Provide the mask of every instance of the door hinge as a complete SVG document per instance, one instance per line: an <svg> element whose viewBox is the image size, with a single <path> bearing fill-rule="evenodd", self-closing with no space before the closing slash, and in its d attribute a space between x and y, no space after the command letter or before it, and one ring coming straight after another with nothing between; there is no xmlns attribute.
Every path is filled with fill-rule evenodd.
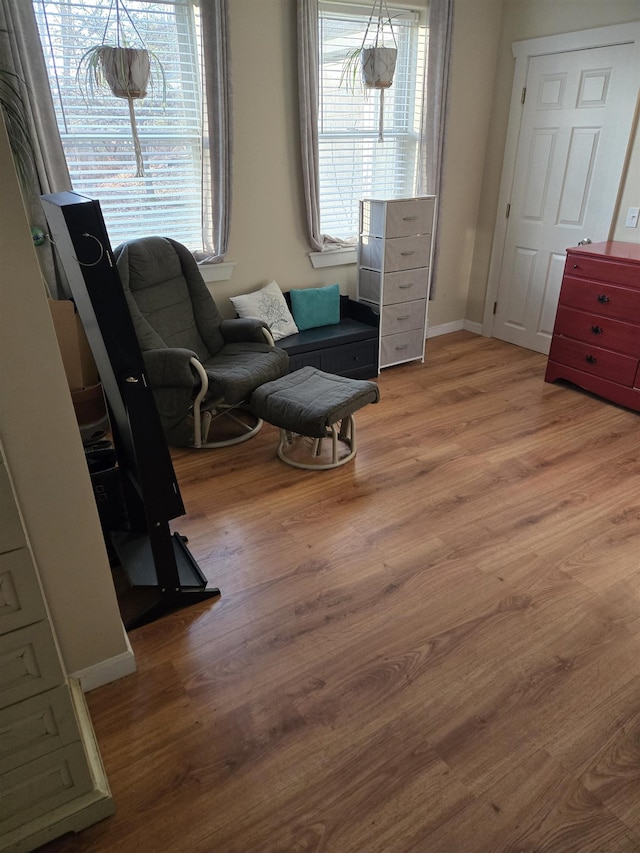
<svg viewBox="0 0 640 853"><path fill-rule="evenodd" d="M522 88L521 99L521 104L523 104L525 103L526 95L526 87L524 87Z"/></svg>
<svg viewBox="0 0 640 853"><path fill-rule="evenodd" d="M510 214L510 210L511 206L509 202L506 207L506 218L509 218Z"/></svg>
<svg viewBox="0 0 640 853"><path fill-rule="evenodd" d="M493 314L494 316L497 312L497 301L495 301L493 307Z"/></svg>

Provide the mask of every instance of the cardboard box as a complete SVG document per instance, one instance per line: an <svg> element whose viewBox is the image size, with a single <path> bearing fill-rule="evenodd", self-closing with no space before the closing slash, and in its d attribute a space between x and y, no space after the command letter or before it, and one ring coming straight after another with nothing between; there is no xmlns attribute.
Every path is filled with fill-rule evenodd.
<svg viewBox="0 0 640 853"><path fill-rule="evenodd" d="M80 319L71 300L59 300L49 299L49 305L61 355L70 390L75 391L96 386L100 381L97 369Z"/></svg>
<svg viewBox="0 0 640 853"><path fill-rule="evenodd" d="M78 423L81 427L86 425L99 423L102 419L106 418L106 407L103 393L102 384L98 384L84 389L79 389L71 392L72 401Z"/></svg>

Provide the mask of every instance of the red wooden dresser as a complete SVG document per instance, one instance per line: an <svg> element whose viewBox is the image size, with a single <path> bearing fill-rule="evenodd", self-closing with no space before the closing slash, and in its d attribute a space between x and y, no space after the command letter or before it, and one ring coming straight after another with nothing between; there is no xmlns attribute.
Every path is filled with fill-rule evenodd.
<svg viewBox="0 0 640 853"><path fill-rule="evenodd" d="M545 381L552 382L557 379L564 379L616 403L640 412L640 245L620 242L603 242L568 249Z"/></svg>

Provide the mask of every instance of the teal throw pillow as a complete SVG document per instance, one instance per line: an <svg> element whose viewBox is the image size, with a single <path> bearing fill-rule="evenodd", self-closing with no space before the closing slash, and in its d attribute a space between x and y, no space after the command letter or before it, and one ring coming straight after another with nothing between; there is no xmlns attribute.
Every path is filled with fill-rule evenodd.
<svg viewBox="0 0 640 853"><path fill-rule="evenodd" d="M292 311L296 325L300 331L323 326L336 324L340 323L340 293L338 283L328 286L317 288L294 289L290 290L290 296Z"/></svg>

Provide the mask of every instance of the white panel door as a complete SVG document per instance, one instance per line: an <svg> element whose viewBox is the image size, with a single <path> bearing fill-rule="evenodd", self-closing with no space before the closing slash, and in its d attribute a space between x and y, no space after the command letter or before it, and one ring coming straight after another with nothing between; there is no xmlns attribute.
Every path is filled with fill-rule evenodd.
<svg viewBox="0 0 640 853"><path fill-rule="evenodd" d="M587 238L595 242L608 239L632 125L640 75L635 48L631 43L530 57L527 74L526 92L516 156L507 228L498 285L493 336L545 354L549 351L564 264L566 249Z"/></svg>

